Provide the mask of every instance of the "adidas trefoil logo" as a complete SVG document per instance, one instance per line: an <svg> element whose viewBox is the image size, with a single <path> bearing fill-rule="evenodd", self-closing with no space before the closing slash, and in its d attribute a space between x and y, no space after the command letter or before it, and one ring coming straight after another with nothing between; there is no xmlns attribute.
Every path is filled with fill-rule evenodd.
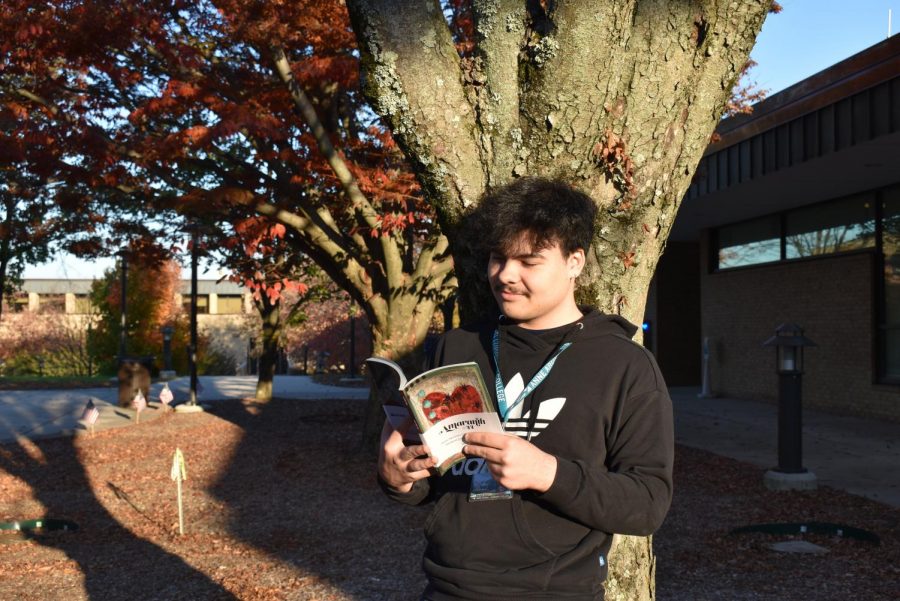
<svg viewBox="0 0 900 601"><path fill-rule="evenodd" d="M538 414L530 438L534 439L554 420L562 409L566 401L565 396L542 401L538 406ZM523 438L529 438L528 425L530 418L530 411L522 415L523 403L513 408L510 412L506 427L506 431L513 433ZM517 373L506 385L504 389L508 403L512 403L524 389L525 385L521 374Z"/></svg>

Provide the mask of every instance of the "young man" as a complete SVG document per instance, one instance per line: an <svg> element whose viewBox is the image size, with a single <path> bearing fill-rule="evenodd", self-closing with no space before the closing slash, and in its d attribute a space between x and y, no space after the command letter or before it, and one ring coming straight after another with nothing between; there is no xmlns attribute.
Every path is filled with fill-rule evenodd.
<svg viewBox="0 0 900 601"><path fill-rule="evenodd" d="M561 183L526 177L486 196L479 208L489 231L481 238L492 241L487 276L502 316L484 327L452 330L443 336L435 354L434 365L477 361L490 388L494 387L507 434L470 434L465 438L467 460L440 478L428 471L434 465L423 446L404 447L401 434L385 425L379 462L379 478L387 494L398 501L415 504L434 499L437 505L424 525L427 544L423 565L429 584L422 598L431 601L468 600L601 600L612 533L649 535L659 527L668 509L672 492L673 431L671 405L665 384L651 354L630 339L637 329L621 318L575 304L575 280L584 267L597 209L589 197ZM489 476L511 492L481 503L471 494Z"/></svg>

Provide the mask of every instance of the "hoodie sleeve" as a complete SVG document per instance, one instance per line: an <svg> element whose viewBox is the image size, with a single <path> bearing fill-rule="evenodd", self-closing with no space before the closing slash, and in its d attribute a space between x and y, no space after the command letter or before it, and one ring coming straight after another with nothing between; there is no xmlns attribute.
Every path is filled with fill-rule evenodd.
<svg viewBox="0 0 900 601"><path fill-rule="evenodd" d="M672 472L674 449L672 405L665 386L625 399L616 430L609 433L606 462L598 465L581 460L573 460L557 457L557 473L551 488L537 497L562 513L592 529L613 533L633 535L650 535L661 525L669 507L672 495Z"/></svg>
<svg viewBox="0 0 900 601"><path fill-rule="evenodd" d="M431 483L433 476L414 482L410 491L406 493L399 492L384 481L379 474L376 474L378 485L389 499L407 505L417 505L429 502L431 498ZM432 369L440 365L443 359L445 344L445 335L435 339L426 340L425 359L425 371Z"/></svg>
<svg viewBox="0 0 900 601"><path fill-rule="evenodd" d="M417 505L422 504L428 501L430 496L430 482L431 478L415 481L411 489L408 493L402 493L393 488L389 485L379 476L377 478L379 486L389 499L407 505Z"/></svg>

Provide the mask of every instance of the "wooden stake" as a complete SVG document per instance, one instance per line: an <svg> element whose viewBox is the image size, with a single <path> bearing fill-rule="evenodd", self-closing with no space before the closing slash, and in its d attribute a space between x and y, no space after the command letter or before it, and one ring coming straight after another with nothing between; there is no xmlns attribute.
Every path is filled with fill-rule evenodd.
<svg viewBox="0 0 900 601"><path fill-rule="evenodd" d="M183 503L182 498L182 483L181 478L176 479L177 485L177 496L179 524L179 534L182 535L184 534Z"/></svg>
<svg viewBox="0 0 900 601"><path fill-rule="evenodd" d="M172 479L176 481L177 489L177 498L179 521L179 534L184 535L183 497L182 499L182 481L187 479L186 468L183 455L180 449L177 447L173 458L173 462L170 474Z"/></svg>

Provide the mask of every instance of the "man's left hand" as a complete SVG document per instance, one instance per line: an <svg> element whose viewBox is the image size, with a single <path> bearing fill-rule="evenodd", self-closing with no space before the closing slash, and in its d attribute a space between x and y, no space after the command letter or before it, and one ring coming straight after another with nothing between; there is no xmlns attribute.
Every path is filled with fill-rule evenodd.
<svg viewBox="0 0 900 601"><path fill-rule="evenodd" d="M554 456L542 451L529 442L515 435L482 432L466 434L464 440L466 444L463 451L467 456L484 458L493 477L498 483L512 490L530 489L542 493L547 491L555 479L557 462Z"/></svg>

